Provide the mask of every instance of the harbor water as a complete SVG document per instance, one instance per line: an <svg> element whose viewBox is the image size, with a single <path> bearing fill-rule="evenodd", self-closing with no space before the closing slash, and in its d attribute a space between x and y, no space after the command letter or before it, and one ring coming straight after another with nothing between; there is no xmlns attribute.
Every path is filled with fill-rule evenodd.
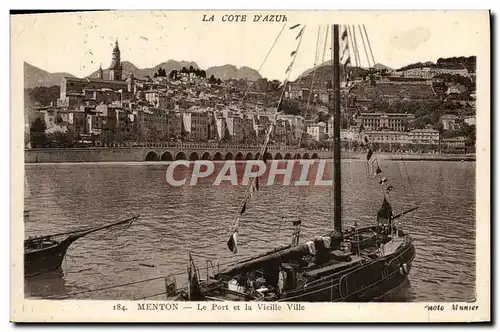
<svg viewBox="0 0 500 332"><path fill-rule="evenodd" d="M164 299L165 276L175 276L178 286L184 282L189 252L193 257L202 277L212 268L280 246L290 244L292 236L292 218L302 219L301 240L305 241L333 228L333 187L323 185L283 186L280 182L268 186L266 174L261 178L259 191L249 198L245 213L239 217L239 233L238 254L233 255L225 245L247 187L230 185L228 180L220 185L213 185L213 177L199 180L196 186L172 186L165 181L169 162L136 163L86 163L26 164L25 169L30 192L24 203L30 211L29 222L25 223L25 236L44 235L99 225L140 214L140 218L125 231L91 235L77 241L69 248L61 270L25 279L25 297L47 298L138 299ZM466 301L475 298L475 162L441 161L385 161L381 164L382 174L394 188L388 196L395 214L418 204L419 209L401 218L400 222L414 239L417 252L408 282L393 295L392 301ZM342 227L363 226L376 223L376 213L382 203L384 191L364 160L342 160ZM180 166L174 173L174 178L183 178L188 171ZM112 289L107 287L146 279L154 279ZM327 163L324 178L331 178L331 163ZM245 162L235 163L239 172L245 168Z"/></svg>

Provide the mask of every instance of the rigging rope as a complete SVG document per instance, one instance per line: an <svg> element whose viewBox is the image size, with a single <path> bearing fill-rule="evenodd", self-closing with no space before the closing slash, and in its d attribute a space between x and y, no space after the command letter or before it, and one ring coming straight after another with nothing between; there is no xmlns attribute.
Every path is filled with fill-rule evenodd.
<svg viewBox="0 0 500 332"><path fill-rule="evenodd" d="M303 26L297 38L299 39L298 44L296 48L292 53L293 58L291 62L286 71L287 75L283 83L283 89L280 96L277 107L272 119L268 130L266 136L263 146L262 146L257 160L265 159L265 156L272 132L276 124L276 119L282 104L284 96L286 90L286 86L289 80L293 66L294 64L303 39L303 37L306 26ZM250 190L255 183L256 179L254 178L248 183L245 194L244 199L240 203L238 208L235 213L235 221L232 228L234 233L238 228L239 219L239 215L242 214L242 210L251 194Z"/></svg>
<svg viewBox="0 0 500 332"><path fill-rule="evenodd" d="M280 31L276 37L271 47L265 57L260 66L257 70L257 72L261 73L260 72L266 62L268 58L275 46L279 38L284 30L286 26L286 22L282 27ZM241 100L241 103L243 103L243 101L247 94L249 89L249 88L248 84L245 89L244 93Z"/></svg>
<svg viewBox="0 0 500 332"><path fill-rule="evenodd" d="M370 41L369 40L365 25L364 24L362 25L366 38L369 49L370 54L372 59L373 66L375 66L375 61L372 50Z"/></svg>
<svg viewBox="0 0 500 332"><path fill-rule="evenodd" d="M357 45L357 41L355 31L355 27L353 26L348 26L348 30L351 36L351 40L353 41L354 51L356 66L357 66L361 67L361 63L358 46Z"/></svg>
<svg viewBox="0 0 500 332"><path fill-rule="evenodd" d="M368 65L368 67L372 67L370 65L370 61L364 38L361 28L361 25L358 25L359 33L360 31L360 36L362 41L363 47L366 57Z"/></svg>
<svg viewBox="0 0 500 332"><path fill-rule="evenodd" d="M318 66L320 47L319 49L320 42L321 24L318 27L316 47L315 54L315 60L313 68L313 75L310 88L306 106L306 113L304 118L304 122L309 112L310 104L311 100L311 96L313 95L314 84ZM299 153L301 144L302 142L302 138L304 134L305 122L304 127L299 138L296 149L293 156L294 160L293 163L295 163L295 156ZM299 218L299 209L296 209L296 217ZM288 186L287 191L287 197L290 193L290 186ZM284 219L287 211L283 211L282 220ZM278 233L281 231L282 223L280 223ZM297 199L301 199L299 195ZM293 167L292 170L293 172Z"/></svg>

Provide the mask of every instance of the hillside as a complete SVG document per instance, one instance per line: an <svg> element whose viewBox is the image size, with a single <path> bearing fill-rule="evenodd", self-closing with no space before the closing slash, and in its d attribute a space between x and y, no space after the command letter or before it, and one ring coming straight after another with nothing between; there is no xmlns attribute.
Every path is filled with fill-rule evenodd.
<svg viewBox="0 0 500 332"><path fill-rule="evenodd" d="M131 73L137 78L149 77L153 77L160 67L165 70L167 74L174 70L179 70L183 67L188 67L192 66L195 68L199 68L195 62L182 61L168 60L157 65L153 67L141 69L137 67L132 63L128 61L122 61L123 73L123 78L127 77ZM105 78L109 77L109 69L103 68L104 79ZM98 69L87 77L97 77Z"/></svg>
<svg viewBox="0 0 500 332"><path fill-rule="evenodd" d="M411 99L430 100L436 98L431 85L425 84L415 84L400 82L378 82L374 85L369 84L369 82L364 82L363 84L359 84L354 87L351 93L357 96L358 99L371 99L376 100L384 96L398 97L402 99Z"/></svg>
<svg viewBox="0 0 500 332"><path fill-rule="evenodd" d="M25 88L42 87L48 87L56 85L60 85L61 79L66 76L71 77L77 77L71 74L63 72L59 73L51 73L25 62L24 65ZM139 68L129 61L122 61L123 73L123 78L126 78L131 72L136 78L153 77L160 67L168 74L173 70L179 70L183 67L189 68L191 66L194 68L200 68L195 62L189 61L183 61L169 60L150 68ZM236 66L227 64L227 65L211 67L206 70L208 76L212 75L223 80L234 79L246 79L251 81L255 81L261 78L261 75L254 69L247 67L236 68ZM104 79L109 77L109 68L103 68ZM86 77L97 77L98 69Z"/></svg>
<svg viewBox="0 0 500 332"><path fill-rule="evenodd" d="M44 70L30 64L24 61L24 88L31 88L39 86L48 87L60 84L62 78L66 76L75 77L74 75L68 73L62 72L50 73Z"/></svg>
<svg viewBox="0 0 500 332"><path fill-rule="evenodd" d="M318 83L318 80L331 80L332 78L333 69L331 65L332 63L329 59L329 61L324 62L316 68L316 75L314 81ZM368 69L360 67L346 67L350 70L353 77L365 77L368 73ZM296 81L311 81L314 75L314 68L309 68L297 77ZM375 64L380 69L390 68L381 64ZM340 65L340 72L341 78L344 73L344 67Z"/></svg>
<svg viewBox="0 0 500 332"><path fill-rule="evenodd" d="M214 75L214 77L219 78L222 80L235 79L246 79L250 81L255 81L263 77L255 70L251 68L244 66L238 69L236 66L227 64L227 65L211 67L207 69L207 77Z"/></svg>
<svg viewBox="0 0 500 332"><path fill-rule="evenodd" d="M410 69L420 68L425 67L446 68L450 68L459 69L466 68L470 72L475 72L476 68L476 56L465 57L461 56L460 57L442 58L437 59L436 63L430 62L432 61L414 63L404 66L395 71L402 71Z"/></svg>

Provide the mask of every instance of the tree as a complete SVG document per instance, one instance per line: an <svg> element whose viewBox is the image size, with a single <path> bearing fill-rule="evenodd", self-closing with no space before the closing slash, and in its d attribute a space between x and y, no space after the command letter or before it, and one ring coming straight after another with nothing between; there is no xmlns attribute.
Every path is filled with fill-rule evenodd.
<svg viewBox="0 0 500 332"><path fill-rule="evenodd" d="M171 79L176 80L178 75L177 69L176 71L175 69L171 71L169 75L169 79Z"/></svg>
<svg viewBox="0 0 500 332"><path fill-rule="evenodd" d="M278 91L281 84L282 83L278 80L273 80L268 83L270 83L270 87L272 92L277 91Z"/></svg>
<svg viewBox="0 0 500 332"><path fill-rule="evenodd" d="M300 110L299 105L297 102L290 100L285 100L281 103L280 108L279 112L280 111L282 111L286 114L298 115L300 114Z"/></svg>
<svg viewBox="0 0 500 332"><path fill-rule="evenodd" d="M30 138L31 146L34 148L40 148L44 147L46 142L46 138L47 138L45 133L46 127L45 121L39 118L35 118L32 122L30 126Z"/></svg>
<svg viewBox="0 0 500 332"><path fill-rule="evenodd" d="M326 113L319 111L321 112L318 112L317 116L316 123L322 122L327 123L328 121L328 115Z"/></svg>
<svg viewBox="0 0 500 332"><path fill-rule="evenodd" d="M161 67L159 67L157 71L154 75L154 77L166 77L166 70Z"/></svg>

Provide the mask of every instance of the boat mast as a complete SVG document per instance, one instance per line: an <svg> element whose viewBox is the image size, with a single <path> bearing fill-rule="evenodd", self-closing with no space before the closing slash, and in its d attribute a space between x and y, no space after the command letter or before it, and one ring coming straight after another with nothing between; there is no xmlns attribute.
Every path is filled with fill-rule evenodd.
<svg viewBox="0 0 500 332"><path fill-rule="evenodd" d="M334 176L334 229L335 233L342 234L341 211L341 159L340 128L341 124L340 101L340 87L339 42L339 25L335 23L332 27L332 50L333 54L332 58L333 76L332 74L333 100L333 115L334 157L334 168L333 172Z"/></svg>

